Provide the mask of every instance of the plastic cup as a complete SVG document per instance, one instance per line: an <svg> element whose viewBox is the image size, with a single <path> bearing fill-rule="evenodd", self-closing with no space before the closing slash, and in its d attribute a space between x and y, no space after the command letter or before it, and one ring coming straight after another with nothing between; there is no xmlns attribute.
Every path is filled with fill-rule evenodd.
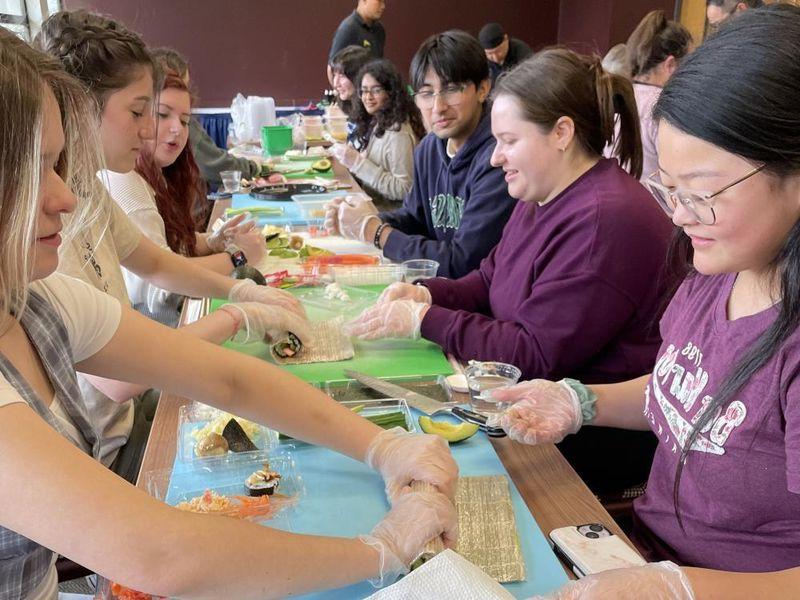
<svg viewBox="0 0 800 600"><path fill-rule="evenodd" d="M411 283L420 279L426 279L436 277L440 264L436 261L427 259L406 260L402 263L406 270L405 281Z"/></svg>
<svg viewBox="0 0 800 600"><path fill-rule="evenodd" d="M230 171L221 171L220 176L225 193L237 193L241 188L241 171L235 170Z"/></svg>
<svg viewBox="0 0 800 600"><path fill-rule="evenodd" d="M337 116L330 116L326 118L326 126L329 133L335 140L342 142L347 140L348 129L347 124L348 120L346 116L339 117Z"/></svg>
<svg viewBox="0 0 800 600"><path fill-rule="evenodd" d="M521 375L520 369L507 363L470 361L465 370L465 374L470 395L470 407L476 412L487 415L502 412L506 408L505 404L495 401L491 396L492 390L517 384Z"/></svg>
<svg viewBox="0 0 800 600"><path fill-rule="evenodd" d="M262 146L265 154L274 156L283 154L293 146L292 127L286 126L264 126L261 131L262 135Z"/></svg>

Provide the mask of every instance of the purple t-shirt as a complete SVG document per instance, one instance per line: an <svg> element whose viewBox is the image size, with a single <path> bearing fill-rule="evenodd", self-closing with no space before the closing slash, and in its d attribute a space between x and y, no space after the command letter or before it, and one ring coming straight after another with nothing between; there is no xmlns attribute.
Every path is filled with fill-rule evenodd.
<svg viewBox="0 0 800 600"><path fill-rule="evenodd" d="M650 194L614 160L602 159L545 206L519 201L503 232L502 239L477 270L457 280L438 278L425 281L432 294L433 304L422 322L421 334L460 359L495 360L513 364L522 370L522 379L576 377L587 383L608 383L629 379L649 372L660 343L657 326L666 291L663 273L672 225Z"/></svg>
<svg viewBox="0 0 800 600"><path fill-rule="evenodd" d="M775 319L779 311L775 306L756 314L731 321L727 320L727 305L735 275L695 276L684 281L665 313L661 323L663 343L646 391L644 412L659 440L646 494L635 502L636 516L650 531L635 537L646 542L651 531L661 542L654 556L668 556L686 565L742 572L764 572L800 566L800 350L800 331L796 331L770 361L758 371L698 438L688 456L681 480L680 507L685 533L681 530L673 510L673 486L681 445L688 437L692 421L696 420L737 361Z"/></svg>

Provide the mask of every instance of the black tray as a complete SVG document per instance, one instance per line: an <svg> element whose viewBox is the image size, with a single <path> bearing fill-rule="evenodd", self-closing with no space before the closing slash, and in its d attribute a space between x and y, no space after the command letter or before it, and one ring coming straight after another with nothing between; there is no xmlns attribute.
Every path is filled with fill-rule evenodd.
<svg viewBox="0 0 800 600"><path fill-rule="evenodd" d="M328 191L326 187L314 184L304 183L287 183L283 184L275 184L255 187L250 190L250 196L259 200L282 201L291 201L293 195L306 194L316 194L325 193Z"/></svg>

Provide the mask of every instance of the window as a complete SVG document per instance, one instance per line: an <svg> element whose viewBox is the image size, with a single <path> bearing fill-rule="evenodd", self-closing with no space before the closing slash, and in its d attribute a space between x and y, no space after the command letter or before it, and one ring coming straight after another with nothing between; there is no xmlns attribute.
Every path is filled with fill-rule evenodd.
<svg viewBox="0 0 800 600"><path fill-rule="evenodd" d="M25 40L30 41L38 32L43 21L51 14L60 10L60 0L0 0L0 25L14 32Z"/></svg>

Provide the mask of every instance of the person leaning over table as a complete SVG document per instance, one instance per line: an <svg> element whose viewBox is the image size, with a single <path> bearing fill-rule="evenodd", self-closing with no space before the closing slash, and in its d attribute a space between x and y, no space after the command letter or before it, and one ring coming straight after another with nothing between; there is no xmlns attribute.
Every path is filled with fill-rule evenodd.
<svg viewBox="0 0 800 600"><path fill-rule="evenodd" d="M658 177L647 185L678 228L672 255L685 278L661 319L662 346L650 375L615 385L586 386L541 380L525 382L494 394L497 400L513 403L499 421L513 439L530 444L554 442L588 424L656 431L659 443L645 494L635 501L633 540L647 559L664 561L637 568L609 571L568 585L552 597L561 600L585 598L700 600L710 599L797 598L800 590L800 283L800 84L800 8L775 4L734 18L684 60L664 89L655 107L660 167Z"/></svg>
<svg viewBox="0 0 800 600"><path fill-rule="evenodd" d="M391 337L425 337L462 361L475 359L507 362L520 368L524 378L574 377L595 383L621 382L651 369L660 341L656 327L666 289L663 269L671 228L645 189L614 160L601 158L602 149L614 136L615 116L621 122L617 142L623 162L636 174L641 168L641 150L635 101L630 83L624 78L606 73L596 59L561 49L540 52L500 78L495 85L491 125L497 142L491 162L505 173L509 195L520 200L498 244L477 269L458 279L433 278L418 285L394 284L380 297L379 304L365 311L352 325L352 333L364 339ZM656 443L651 433L590 428L561 445L561 451L596 494L612 494L645 481Z"/></svg>
<svg viewBox="0 0 800 600"><path fill-rule="evenodd" d="M219 173L228 170L237 170L241 172L243 178L250 179L258 177L261 172L261 164L245 158L232 156L225 149L219 148L195 116L190 116L188 121L189 127L189 141L192 153L202 176L212 189L218 189L222 183ZM163 47L149 49L155 61L174 70L184 82L187 88L191 89L188 63L182 55L172 48Z"/></svg>
<svg viewBox="0 0 800 600"><path fill-rule="evenodd" d="M415 90L415 100L430 132L415 149L413 184L400 209L379 214L372 202L337 199L328 204L326 226L329 231L370 243L383 250L383 255L395 261L424 258L439 262L439 276L459 277L473 270L497 243L515 205L504 186L502 170L489 163L494 146L487 100L489 92L488 70L485 57L478 41L463 31L452 30L432 36L423 43L411 62L411 80Z"/></svg>
<svg viewBox="0 0 800 600"><path fill-rule="evenodd" d="M492 86L500 74L513 68L518 64L532 55L532 50L526 43L519 39L510 37L499 23L488 23L480 30L478 38L484 50L488 62Z"/></svg>
<svg viewBox="0 0 800 600"><path fill-rule="evenodd" d="M194 339L152 321L80 281L55 273L62 234L66 240L94 213L95 206L71 192L92 190L97 162L74 152L74 147L98 148L100 136L87 116L88 100L77 81L67 76L56 61L30 47L8 30L0 30L0 94L4 105L0 115L0 391L0 575L3 598L11 600L55 600L58 594L54 560L59 553L121 584L162 596L189 598L277 598L373 578L385 582L403 572L428 540L443 533L448 546L454 541L456 518L451 500L458 470L442 438L390 430L384 431L276 366ZM383 475L392 509L367 537L337 538L293 534L234 519L183 512L154 499L108 471L98 461L100 434L77 389L74 367L96 375L151 385L211 404L368 463ZM405 487L413 480L429 481L443 492L411 493ZM247 333L258 339L265 331L252 329Z"/></svg>
<svg viewBox="0 0 800 600"><path fill-rule="evenodd" d="M115 298L125 305L130 303L120 265L158 286L189 295L235 298L236 308L227 309L230 315L213 313L182 329L187 334L218 343L229 337L232 317L246 328L251 322L270 329L291 330L303 339L311 335L303 309L293 297L280 291L236 281L193 264L186 259L160 248L142 235L136 226L109 197L98 179L85 194L97 218L88 219L72 239L61 245L59 270L84 281ZM93 153L103 151L106 166L122 171L132 170L139 152L131 151L152 135L154 124L150 107L154 93L152 79L153 64L140 39L120 24L100 16L80 11L56 13L44 22L35 43L60 58L78 78L93 82L91 110L81 117L96 133L91 140L100 140L94 148L79 137L69 143L79 165L89 161ZM99 460L130 481L135 481L151 423L147 417L152 410L148 397L137 397L148 388L81 374L79 383L94 423L100 434ZM222 229L217 243L224 243L228 229Z"/></svg>
<svg viewBox="0 0 800 600"><path fill-rule="evenodd" d="M353 120L355 124L355 145L364 149L360 152L350 145L339 143L332 145L331 152L355 177L379 209L394 209L411 189L413 173L413 152L417 142L426 134L420 114L395 66L385 58L368 62L358 73L355 83L357 97L354 105Z"/></svg>

